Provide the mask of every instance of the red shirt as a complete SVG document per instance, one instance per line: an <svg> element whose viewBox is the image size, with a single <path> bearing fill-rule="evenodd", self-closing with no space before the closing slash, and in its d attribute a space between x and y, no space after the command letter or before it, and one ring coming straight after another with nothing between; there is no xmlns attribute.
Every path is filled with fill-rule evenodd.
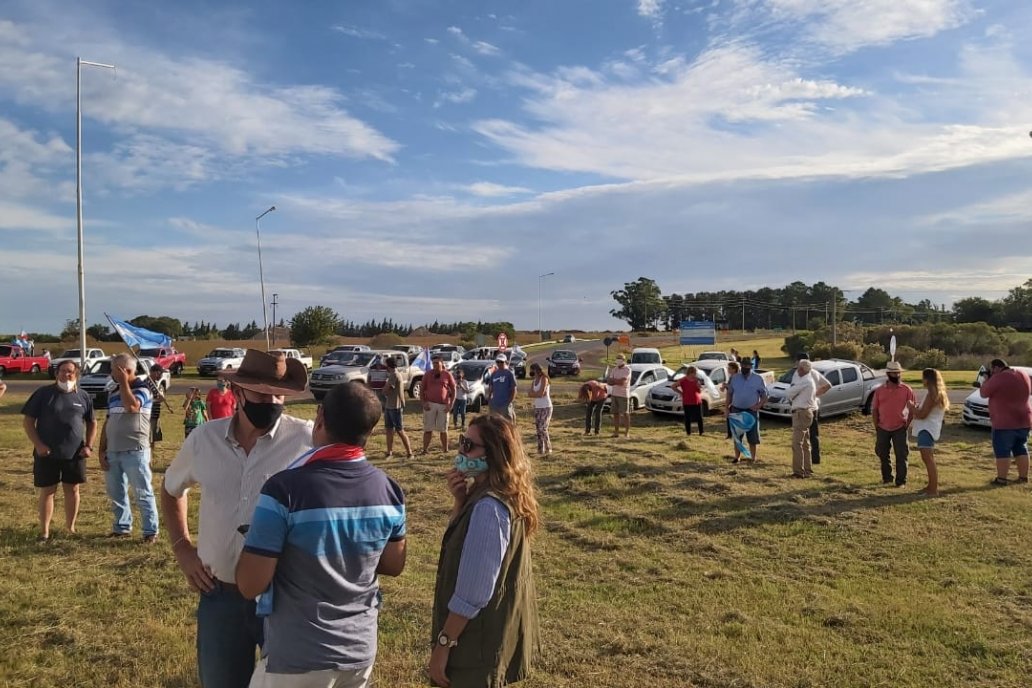
<svg viewBox="0 0 1032 688"><path fill-rule="evenodd" d="M912 388L902 382L897 385L885 383L875 391L872 404L872 411L878 410L878 427L887 431L899 430L907 425L907 417L903 415L909 401L916 404L916 399Z"/></svg>
<svg viewBox="0 0 1032 688"><path fill-rule="evenodd" d="M442 404L449 404L455 399L455 383L452 374L446 370L438 372L432 371L425 373L421 383L421 401Z"/></svg>
<svg viewBox="0 0 1032 688"><path fill-rule="evenodd" d="M1032 382L1027 374L1023 371L1011 368L995 374L983 383L980 388L980 395L988 398L988 403L992 429L1024 429L1032 427L1032 406L1030 406L1030 394L1032 394Z"/></svg>
<svg viewBox="0 0 1032 688"><path fill-rule="evenodd" d="M231 416L235 411L237 403L235 396L228 388L222 393L216 386L207 393L206 400L209 417L212 420Z"/></svg>
<svg viewBox="0 0 1032 688"><path fill-rule="evenodd" d="M697 379L691 376L686 375L675 382L681 393L683 405L687 406L700 405L702 400L701 397L701 391Z"/></svg>

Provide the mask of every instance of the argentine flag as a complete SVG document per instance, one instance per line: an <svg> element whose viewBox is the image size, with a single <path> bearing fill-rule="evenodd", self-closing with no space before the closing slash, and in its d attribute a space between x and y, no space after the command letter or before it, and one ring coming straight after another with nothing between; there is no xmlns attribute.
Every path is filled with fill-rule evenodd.
<svg viewBox="0 0 1032 688"><path fill-rule="evenodd" d="M426 373L430 372L432 369L432 363L429 349L423 347L423 349L412 362L412 366L419 368Z"/></svg>

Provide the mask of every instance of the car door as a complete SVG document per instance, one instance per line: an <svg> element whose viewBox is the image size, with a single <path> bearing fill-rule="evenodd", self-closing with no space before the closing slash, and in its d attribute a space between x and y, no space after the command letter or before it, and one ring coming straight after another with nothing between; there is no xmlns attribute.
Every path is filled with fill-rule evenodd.
<svg viewBox="0 0 1032 688"><path fill-rule="evenodd" d="M841 413L861 408L863 388L863 384L856 366L850 366L840 369L841 379L841 392L842 404L840 408Z"/></svg>
<svg viewBox="0 0 1032 688"><path fill-rule="evenodd" d="M833 415L840 412L844 404L842 382L839 369L824 372L824 376L832 387L820 398L820 415L827 416Z"/></svg>
<svg viewBox="0 0 1032 688"><path fill-rule="evenodd" d="M727 382L726 369L722 367L718 367L713 369L709 376L711 381L718 391L719 397L713 400L715 404L720 405L726 403L726 391L720 386Z"/></svg>

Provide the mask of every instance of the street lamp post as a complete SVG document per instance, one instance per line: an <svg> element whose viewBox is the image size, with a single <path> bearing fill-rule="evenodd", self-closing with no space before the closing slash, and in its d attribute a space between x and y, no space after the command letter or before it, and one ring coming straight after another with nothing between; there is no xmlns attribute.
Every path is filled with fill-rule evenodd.
<svg viewBox="0 0 1032 688"><path fill-rule="evenodd" d="M269 213L276 210L276 206L272 206L255 218L257 243L258 249L261 295L263 311L263 318L266 346L267 351L271 348L269 327L268 320L268 313L265 294L262 257L260 235L260 219Z"/></svg>
<svg viewBox="0 0 1032 688"><path fill-rule="evenodd" d="M84 239L82 201L82 164L81 145L82 141L81 128L81 69L83 65L115 70L115 66L106 64L87 61L77 58L76 91L76 188L78 259L77 265L78 277L79 323L80 362L80 370L84 370L86 362L86 326L84 254Z"/></svg>
<svg viewBox="0 0 1032 688"><path fill-rule="evenodd" d="M542 281L545 277L554 276L556 272L550 272L538 276L538 326L539 340L541 339L542 333L541 313L542 297Z"/></svg>

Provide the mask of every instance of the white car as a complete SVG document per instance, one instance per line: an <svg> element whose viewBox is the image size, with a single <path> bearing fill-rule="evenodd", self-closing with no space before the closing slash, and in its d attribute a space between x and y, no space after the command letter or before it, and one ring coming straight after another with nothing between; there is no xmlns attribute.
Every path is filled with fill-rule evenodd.
<svg viewBox="0 0 1032 688"><path fill-rule="evenodd" d="M689 365L694 365L702 396L702 411L705 416L711 409L720 408L725 404L726 396L719 384L726 381L726 368L720 365L709 367L699 362L691 364L683 364L672 377L671 381L679 380L686 375ZM646 396L645 406L656 415L668 414L682 416L683 412L681 392L667 385L654 385ZM708 376L712 373L716 381ZM718 364L725 361L713 361Z"/></svg>
<svg viewBox="0 0 1032 688"><path fill-rule="evenodd" d="M965 400L962 415L962 421L965 426L991 428L988 404L988 399L981 396L979 389L975 389ZM989 377L984 365L979 371L977 378L973 384L977 388ZM1021 370L1032 376L1032 367L1012 366L1013 368Z"/></svg>
<svg viewBox="0 0 1032 688"><path fill-rule="evenodd" d="M635 363L627 365L632 371L629 388L629 398L628 402L629 410L634 411L645 407L645 400L650 390L658 384L669 381L675 372L666 366L650 363L645 364ZM608 409L611 404L611 387L609 387L610 393L604 404L603 409Z"/></svg>
<svg viewBox="0 0 1032 688"><path fill-rule="evenodd" d="M332 388L342 383L356 381L368 385L368 378L371 367L380 361L381 354L389 356L398 352L390 351L360 351L355 353L338 365L323 366L311 372L309 384L312 393L316 400L321 401Z"/></svg>
<svg viewBox="0 0 1032 688"><path fill-rule="evenodd" d="M111 376L111 357L96 359L88 365L88 370L79 377L79 388L88 393L93 401L94 407L101 409L107 408L109 393L118 388ZM148 376L150 368L156 363L155 359L144 357L137 359L136 373L138 377ZM157 384L163 393L167 391L171 383L171 376L168 370L165 370Z"/></svg>
<svg viewBox="0 0 1032 688"><path fill-rule="evenodd" d="M242 348L219 348L210 352L203 358L198 361L197 366L198 372L200 376L215 375L224 371L234 370L241 365L246 354L246 350Z"/></svg>
<svg viewBox="0 0 1032 688"><path fill-rule="evenodd" d="M458 363L452 371L453 376L458 370L462 370L466 380L470 383L471 390L467 397L467 410L473 412L480 412L483 406L487 401L487 383L496 366L493 360L467 360Z"/></svg>

